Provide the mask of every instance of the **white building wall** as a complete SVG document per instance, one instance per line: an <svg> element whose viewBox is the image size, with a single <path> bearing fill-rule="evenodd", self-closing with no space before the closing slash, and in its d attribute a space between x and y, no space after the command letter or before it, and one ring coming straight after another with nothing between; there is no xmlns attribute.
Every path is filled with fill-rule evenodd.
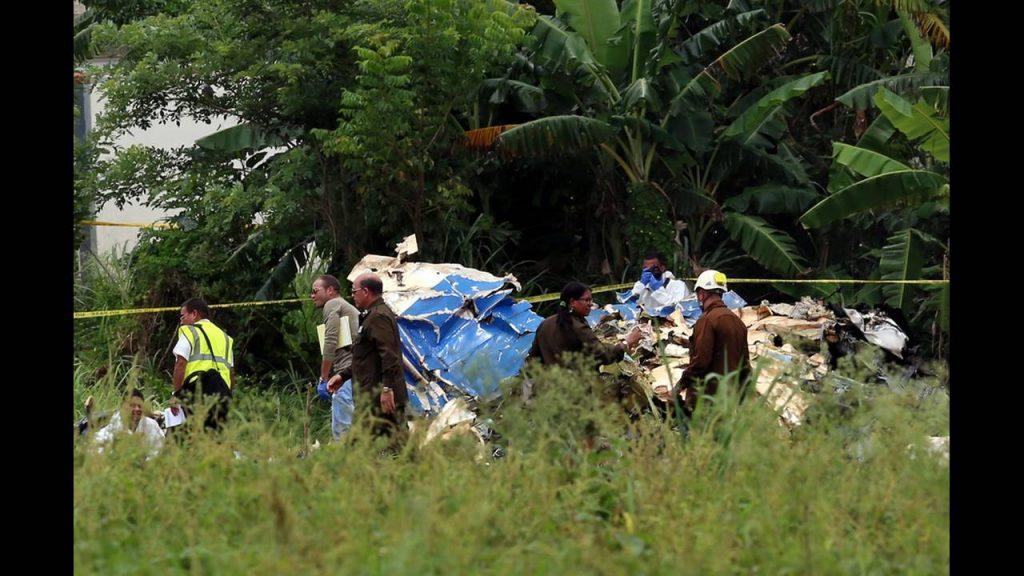
<svg viewBox="0 0 1024 576"><path fill-rule="evenodd" d="M169 149L192 144L198 139L214 132L238 124L237 118L225 118L214 119L211 125L183 118L180 125L170 124L153 124L148 130L136 130L115 140L117 146L143 145L165 149ZM148 223L169 217L171 213L142 206L137 203L125 205L123 209L118 209L112 202L99 208L95 217L97 221ZM95 228L95 250L97 254L104 254L116 249L119 253L123 250L131 250L138 242L139 228L99 226ZM101 92L93 87L90 93L89 102L91 120L90 125L94 127L97 116L103 113L106 104Z"/></svg>

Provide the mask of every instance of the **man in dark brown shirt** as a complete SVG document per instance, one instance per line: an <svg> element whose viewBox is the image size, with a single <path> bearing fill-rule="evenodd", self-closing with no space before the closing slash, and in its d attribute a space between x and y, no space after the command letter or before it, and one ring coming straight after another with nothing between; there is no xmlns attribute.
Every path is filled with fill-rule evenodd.
<svg viewBox="0 0 1024 576"><path fill-rule="evenodd" d="M544 366L557 363L563 352L583 352L594 357L597 366L613 363L622 359L625 352L625 346L634 346L641 336L638 331L631 332L626 338L626 343L611 345L599 341L587 322L585 317L591 312L592 298L589 288L579 282L570 282L563 289L558 313L547 318L539 325L528 358L538 358Z"/></svg>
<svg viewBox="0 0 1024 576"><path fill-rule="evenodd" d="M358 333L352 345L352 368L331 378L328 388L333 394L351 374L353 380L353 395L357 414L369 415L375 420L372 428L374 435L402 434L405 430L405 408L408 396L402 368L402 355L396 317L394 313L382 300L383 285L379 277L371 272L358 276L353 283L352 296L355 306L361 311Z"/></svg>
<svg viewBox="0 0 1024 576"><path fill-rule="evenodd" d="M727 308L721 297L726 288L726 276L714 270L707 270L698 277L696 284L696 294L704 312L695 325L690 340L690 362L672 392L672 397L676 396L684 389L688 390L685 405L687 412L692 412L696 399L695 385L701 379L712 373L724 375L739 369L740 398L746 393L751 368L747 343L747 329L739 317ZM718 387L718 379L712 378L705 383L705 394L714 396Z"/></svg>

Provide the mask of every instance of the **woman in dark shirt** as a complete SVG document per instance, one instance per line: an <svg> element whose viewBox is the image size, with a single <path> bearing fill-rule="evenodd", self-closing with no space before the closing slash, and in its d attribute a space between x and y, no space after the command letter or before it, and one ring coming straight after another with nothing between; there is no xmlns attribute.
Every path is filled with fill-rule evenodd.
<svg viewBox="0 0 1024 576"><path fill-rule="evenodd" d="M582 352L594 356L598 366L619 361L623 358L626 347L634 347L640 338L640 332L635 330L626 337L625 344L607 344L599 341L587 322L586 317L592 309L592 298L590 290L586 285L578 282L570 282L562 289L558 312L544 320L539 326L528 358L539 358L542 364L549 365L557 363L563 352Z"/></svg>

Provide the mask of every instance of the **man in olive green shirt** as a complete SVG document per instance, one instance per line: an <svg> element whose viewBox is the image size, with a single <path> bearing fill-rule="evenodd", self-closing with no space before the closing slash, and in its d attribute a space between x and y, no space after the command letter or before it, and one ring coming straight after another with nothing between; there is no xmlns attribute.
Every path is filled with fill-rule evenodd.
<svg viewBox="0 0 1024 576"><path fill-rule="evenodd" d="M339 280L334 276L326 274L318 277L312 285L311 298L318 309L322 308L325 331L320 372L320 379L325 382L333 375L341 372L351 366L351 343L339 347L342 320L348 322L350 338L354 338L358 331L359 312L355 307L340 296L341 289Z"/></svg>
<svg viewBox="0 0 1024 576"><path fill-rule="evenodd" d="M321 351L320 382L325 389L326 383L331 376L350 371L352 360L351 343L339 347L344 321L348 324L350 338L354 338L358 332L359 320L359 312L355 307L340 296L340 282L336 277L326 274L318 277L312 284L311 298L316 306L323 310L324 338ZM332 409L332 438L337 441L350 428L352 407L344 401L350 396L350 390L331 395Z"/></svg>

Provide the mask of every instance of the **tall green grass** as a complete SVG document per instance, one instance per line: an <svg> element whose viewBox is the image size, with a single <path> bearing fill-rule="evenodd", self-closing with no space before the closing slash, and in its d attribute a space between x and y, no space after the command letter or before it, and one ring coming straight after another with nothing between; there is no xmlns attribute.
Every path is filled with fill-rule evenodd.
<svg viewBox="0 0 1024 576"><path fill-rule="evenodd" d="M600 401L603 382L585 372L557 368L535 372L535 396L528 406L508 392L500 406L484 408L481 416L491 418L507 456L494 460L472 435L462 435L419 448L421 436L415 434L397 458L379 457L380 449L357 426L351 443L326 446L300 459L306 396L301 384L278 392L237 391L229 427L219 440L201 435L180 446L172 442L152 461L128 438L100 455L81 442L75 448L74 562L79 574L321 574L530 574L534 573L661 574L932 574L949 572L949 468L923 449L924 440L949 425L945 394L878 391L852 404L829 390L821 392L813 420L790 434L759 398L739 404L727 396L701 407L695 419L682 429L649 416L631 424L617 407ZM326 404L312 409L314 436L328 439Z"/></svg>

